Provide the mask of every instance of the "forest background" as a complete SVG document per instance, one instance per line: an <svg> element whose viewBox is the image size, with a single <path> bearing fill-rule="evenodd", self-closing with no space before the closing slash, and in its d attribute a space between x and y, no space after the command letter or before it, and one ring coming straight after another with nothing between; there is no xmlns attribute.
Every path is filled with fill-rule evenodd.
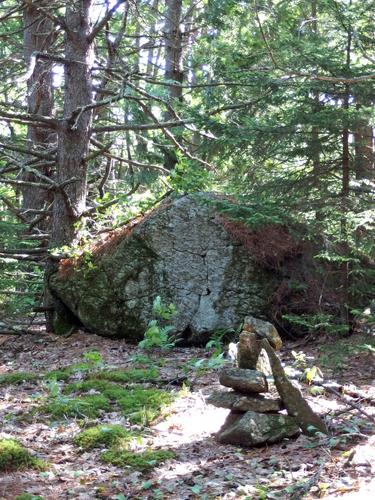
<svg viewBox="0 0 375 500"><path fill-rule="evenodd" d="M2 332L21 332L44 320L40 314L45 312L49 328L54 304L45 285L61 257L83 255L90 266L90 244L93 239L147 211L172 192L180 193L213 190L234 196L239 205L223 207L230 216L253 229L282 225L294 231L303 231L303 238L321 242L316 258L337 266L339 315L335 317L323 308L310 312L296 308L285 312L285 322L301 332L349 332L374 295L374 199L375 185L374 148L374 87L375 73L374 2L370 0L218 1L149 0L82 1L6 0L0 3L0 71L1 75L0 130L0 324Z"/></svg>

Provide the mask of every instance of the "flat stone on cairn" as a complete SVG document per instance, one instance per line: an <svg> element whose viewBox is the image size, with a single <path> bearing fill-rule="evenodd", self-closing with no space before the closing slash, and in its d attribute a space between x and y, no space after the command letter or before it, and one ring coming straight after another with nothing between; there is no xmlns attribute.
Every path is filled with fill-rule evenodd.
<svg viewBox="0 0 375 500"><path fill-rule="evenodd" d="M229 369L225 369L220 373L219 380L221 385L232 388L236 391L247 394L267 392L268 390L268 384L265 375L261 372L255 370L236 368L231 368Z"/></svg>
<svg viewBox="0 0 375 500"><path fill-rule="evenodd" d="M220 390L222 391L216 391L211 394L207 400L207 402L217 407L226 408L233 410L233 412L244 412L251 411L263 413L275 413L283 409L283 406L280 398L268 398L262 395L250 395L240 394L235 391Z"/></svg>

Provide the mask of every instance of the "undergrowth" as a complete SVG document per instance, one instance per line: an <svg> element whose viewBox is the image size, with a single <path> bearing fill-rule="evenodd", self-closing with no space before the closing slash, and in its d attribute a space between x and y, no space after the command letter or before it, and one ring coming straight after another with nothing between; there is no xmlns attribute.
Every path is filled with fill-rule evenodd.
<svg viewBox="0 0 375 500"><path fill-rule="evenodd" d="M324 368L330 368L335 372L339 372L345 369L345 367L349 358L360 353L375 353L375 337L368 335L356 335L348 338L339 339L334 343L331 344L321 345L320 350L321 350L320 363Z"/></svg>

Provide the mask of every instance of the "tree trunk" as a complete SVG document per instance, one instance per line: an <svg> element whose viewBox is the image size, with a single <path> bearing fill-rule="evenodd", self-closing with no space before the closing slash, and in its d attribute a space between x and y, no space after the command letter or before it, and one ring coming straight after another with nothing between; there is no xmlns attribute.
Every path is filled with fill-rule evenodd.
<svg viewBox="0 0 375 500"><path fill-rule="evenodd" d="M165 40L165 78L172 83L176 81L177 85L172 84L169 88L169 100L172 105L174 100L182 101L182 89L180 85L183 81L182 56L183 55L182 32L180 27L182 11L182 0L166 0ZM166 150L165 154L164 165L168 170L172 170L175 166L177 162L177 158L175 152ZM174 119L173 114L168 110L165 115L166 121Z"/></svg>
<svg viewBox="0 0 375 500"><path fill-rule="evenodd" d="M311 132L311 151L313 168L314 178L314 182L318 183L320 179L321 175L320 143L319 134L319 129L317 126L313 126ZM312 19L311 26L314 38L316 39L318 34L318 23L317 0L311 0L311 17ZM313 115L319 112L321 106L319 96L319 92L315 90L313 92L313 98L314 102L312 108ZM315 217L317 221L321 221L324 219L324 215L321 210L321 208L318 208L315 213Z"/></svg>
<svg viewBox="0 0 375 500"><path fill-rule="evenodd" d="M374 157L374 134L372 126L364 119L361 119L358 124L354 132L354 140L355 154L354 167L356 178L357 180L365 179L372 180L375 178ZM360 97L356 95L356 106L357 110L360 110L363 104Z"/></svg>
<svg viewBox="0 0 375 500"><path fill-rule="evenodd" d="M38 8L48 9L49 4L48 0L25 2L25 6L23 18L24 26L24 57L26 64L30 65L32 54L36 51L47 52L55 38L53 22L43 13ZM27 98L28 112L51 117L53 108L52 79L52 69L50 61L38 59L33 72L27 83ZM52 193L43 189L39 189L32 186L23 186L22 191L22 207L26 220L30 220L35 216L26 212L30 209L43 209L46 203L50 204L52 200ZM56 139L50 129L33 124L28 124L27 139L30 149L43 150ZM35 182L39 180L33 173L25 173L21 179L28 181ZM52 177L51 166L46 166L38 170L47 177ZM44 230L48 229L50 221L43 219L37 227Z"/></svg>
<svg viewBox="0 0 375 500"><path fill-rule="evenodd" d="M73 243L76 236L75 222L79 219L86 206L87 165L86 160L89 147L89 140L92 111L85 111L84 107L92 103L92 92L91 73L93 44L89 37L89 11L92 0L82 0L68 3L65 18L66 29L65 40L65 57L67 61L64 68L65 85L64 104L64 117L61 121L58 128L57 179L58 184L63 186L61 190L55 193L51 246L56 247Z"/></svg>
<svg viewBox="0 0 375 500"><path fill-rule="evenodd" d="M65 56L66 60L64 68L65 87L64 98L64 115L57 129L58 138L57 169L56 181L60 187L54 194L52 229L50 248L73 244L77 234L77 229L75 225L86 208L87 174L87 164L86 159L89 151L90 129L92 117L92 111L83 109L92 102L92 85L91 68L93 60L93 43L89 36L89 12L92 0L77 0L68 4L65 16ZM52 306L55 312L47 312L46 317L48 330L58 331L59 326L57 322L61 321L62 313L57 314L60 304L53 297L48 285L50 276L56 269L56 263L50 259L47 265L45 277L46 289L46 299L48 307Z"/></svg>

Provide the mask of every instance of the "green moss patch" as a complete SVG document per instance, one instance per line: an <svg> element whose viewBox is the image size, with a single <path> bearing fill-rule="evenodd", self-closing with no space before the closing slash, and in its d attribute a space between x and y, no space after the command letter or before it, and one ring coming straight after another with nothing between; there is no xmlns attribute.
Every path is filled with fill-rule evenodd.
<svg viewBox="0 0 375 500"><path fill-rule="evenodd" d="M94 418L98 417L101 411L109 411L110 408L109 399L102 395L90 395L86 396L73 398L59 398L52 400L42 408L54 418L75 417L83 417Z"/></svg>
<svg viewBox="0 0 375 500"><path fill-rule="evenodd" d="M114 382L123 383L137 383L155 381L159 378L159 374L158 370L154 367L147 369L134 368L136 369L127 369L105 370L95 373L90 378L94 378L106 380Z"/></svg>
<svg viewBox="0 0 375 500"><path fill-rule="evenodd" d="M53 379L57 381L67 381L71 376L74 372L74 368L73 366L69 366L64 368L53 370L51 371L46 373L43 378L45 380L53 380Z"/></svg>
<svg viewBox="0 0 375 500"><path fill-rule="evenodd" d="M35 495L25 492L26 493L22 493L22 494L15 497L15 500L43 500L43 497L39 496L40 495Z"/></svg>
<svg viewBox="0 0 375 500"><path fill-rule="evenodd" d="M89 450L95 448L103 446L110 447L120 442L131 441L135 436L134 434L126 430L120 425L107 424L105 425L100 425L86 429L78 434L74 439L74 443L85 450Z"/></svg>
<svg viewBox="0 0 375 500"><path fill-rule="evenodd" d="M88 379L81 382L75 382L67 385L65 389L64 388L64 393L68 394L75 393L83 393L88 392L94 390L101 393L101 394L110 399L115 401L123 397L126 397L128 390L124 388L117 384L104 380L92 379Z"/></svg>
<svg viewBox="0 0 375 500"><path fill-rule="evenodd" d="M170 405L174 398L172 394L158 389L133 389L128 391L126 396L116 401L123 413L131 422L139 424L147 425L153 422L162 412L165 406Z"/></svg>
<svg viewBox="0 0 375 500"><path fill-rule="evenodd" d="M17 441L12 439L0 439L0 471L13 471L25 469L37 469L42 470L46 468L45 462L35 457Z"/></svg>
<svg viewBox="0 0 375 500"><path fill-rule="evenodd" d="M87 379L87 380L70 384L65 388L64 392L68 394L75 393L82 393L94 390L99 392L106 398L116 403L120 408L125 416L133 423L147 425L153 422L162 412L165 406L169 405L173 401L174 397L171 393L157 389L132 388L126 389L115 383L106 380L94 379Z"/></svg>
<svg viewBox="0 0 375 500"><path fill-rule="evenodd" d="M28 382L37 380L39 377L37 374L28 372L14 372L12 373L6 373L2 375L0 375L0 384L5 385L19 384L24 382Z"/></svg>
<svg viewBox="0 0 375 500"><path fill-rule="evenodd" d="M117 466L125 468L132 468L142 472L147 471L167 460L174 458L175 454L169 450L156 450L158 451L147 450L143 452L135 452L126 450L112 449L103 453L101 457L104 462Z"/></svg>

